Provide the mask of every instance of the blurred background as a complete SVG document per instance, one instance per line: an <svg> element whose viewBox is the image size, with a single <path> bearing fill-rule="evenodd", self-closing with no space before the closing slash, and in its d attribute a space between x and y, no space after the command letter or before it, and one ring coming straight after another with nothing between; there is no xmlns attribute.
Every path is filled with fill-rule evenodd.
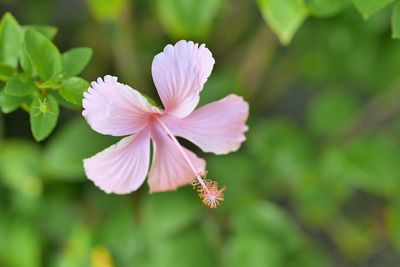
<svg viewBox="0 0 400 267"><path fill-rule="evenodd" d="M223 156L202 153L191 144L184 143L206 158L210 177L227 186L225 201L216 211L203 206L190 185L173 192L149 194L147 184L136 192L126 196L107 195L86 179L82 167L82 159L100 151L117 140L92 132L78 111L63 109L55 132L44 142L36 143L30 133L29 114L21 110L1 116L0 179L0 266L9 267L53 266L58 267L106 267L127 266L170 267L191 266L268 267L399 266L400 252L400 42L391 38L391 5L370 16L360 13L350 0L307 0L307 11L294 13L291 7L265 10L268 1L224 0L195 1L189 0L148 1L144 0L46 0L24 1L0 0L0 15L10 11L21 24L43 24L56 26L59 30L54 42L62 52L79 45L93 48L93 58L81 76L90 81L106 74L116 75L123 82L159 101L151 77L151 60L167 44L183 39L206 43L217 61L214 70L201 95L201 105L223 97L231 92L244 96L251 106L247 141L238 152ZM296 19L289 33L281 30L279 20L286 15Z"/></svg>

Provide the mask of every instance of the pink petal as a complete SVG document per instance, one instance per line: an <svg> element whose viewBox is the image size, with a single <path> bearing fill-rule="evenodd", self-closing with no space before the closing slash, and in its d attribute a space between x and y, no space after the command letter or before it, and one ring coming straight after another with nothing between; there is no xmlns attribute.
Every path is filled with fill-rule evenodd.
<svg viewBox="0 0 400 267"><path fill-rule="evenodd" d="M92 157L84 160L84 167L87 177L92 181L101 189L107 193L126 194L136 190L141 186L145 179L148 172L150 157L150 136L149 131L145 130L132 136L126 137L124 138L116 144L106 149Z"/></svg>
<svg viewBox="0 0 400 267"><path fill-rule="evenodd" d="M149 113L160 113L159 109L150 105L145 97L144 97L137 91L128 86L117 82L117 78L108 75L104 77L104 81L99 77L96 82L92 82L91 87L84 93L83 106L84 109L82 113L92 129L100 133L109 135L120 136L129 135L138 132L146 126L148 122Z"/></svg>
<svg viewBox="0 0 400 267"><path fill-rule="evenodd" d="M177 117L184 117L191 113L199 102L199 93L202 89L204 84L211 73L213 66L215 62L210 51L206 48L204 44L200 45L181 40L175 46L167 45L162 52L155 56L152 65L152 74L155 85L167 112Z"/></svg>
<svg viewBox="0 0 400 267"><path fill-rule="evenodd" d="M150 187L150 192L167 191L174 190L183 185L189 184L195 179L195 175L184 157L168 135L158 126L155 126L152 132L152 136L154 143L153 162L149 174L148 182ZM183 149L185 153L196 169L198 173L204 173L205 169L205 162L203 159L199 158L192 152L184 148Z"/></svg>
<svg viewBox="0 0 400 267"><path fill-rule="evenodd" d="M246 138L244 134L248 129L246 122L249 112L248 103L244 101L242 97L232 94L220 100L206 105L198 109L188 116L182 119L175 118L171 116L164 116L163 120L166 124L173 134L184 138L192 142L201 148L205 152L211 152L217 154L224 154L238 150L241 144Z"/></svg>

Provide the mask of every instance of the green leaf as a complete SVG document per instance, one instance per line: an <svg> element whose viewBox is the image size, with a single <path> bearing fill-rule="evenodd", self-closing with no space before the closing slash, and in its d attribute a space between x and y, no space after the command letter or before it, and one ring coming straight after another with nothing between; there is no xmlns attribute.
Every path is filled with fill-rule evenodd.
<svg viewBox="0 0 400 267"><path fill-rule="evenodd" d="M0 81L5 81L9 80L12 76L14 72L14 69L8 65L1 63L0 64Z"/></svg>
<svg viewBox="0 0 400 267"><path fill-rule="evenodd" d="M273 30L278 36L282 44L286 45L290 43L295 33L299 28L307 16L307 9L305 5L302 0L288 0L284 1L280 0L258 0L259 7L264 18Z"/></svg>
<svg viewBox="0 0 400 267"><path fill-rule="evenodd" d="M44 151L44 160L46 168L45 170L48 175L56 179L71 181L74 180L80 180L84 176L82 160L94 155L103 149L118 141L113 137L100 135L94 132L88 125L81 115L79 117L69 122L62 127L58 133L51 138ZM74 146L74 150L70 148Z"/></svg>
<svg viewBox="0 0 400 267"><path fill-rule="evenodd" d="M35 31L36 30L28 29L25 35L25 45L26 49L39 76L43 81L47 81L53 78L61 72L62 66L61 56L56 46L48 39L41 34Z"/></svg>
<svg viewBox="0 0 400 267"><path fill-rule="evenodd" d="M22 40L22 33L21 28L16 20L10 13L6 13L0 22L0 62L4 63L16 69L18 61L18 57L20 52Z"/></svg>
<svg viewBox="0 0 400 267"><path fill-rule="evenodd" d="M364 19L366 19L378 11L382 9L391 3L392 3L396 0L352 0L355 6L359 12L363 15Z"/></svg>
<svg viewBox="0 0 400 267"><path fill-rule="evenodd" d="M24 104L30 103L30 98L28 97L24 97L12 96L6 93L4 89L0 91L0 103L1 109L3 113L9 113L15 110L23 104Z"/></svg>
<svg viewBox="0 0 400 267"><path fill-rule="evenodd" d="M322 17L335 15L346 7L350 5L350 0L305 0L305 2L311 14L315 16L320 16Z"/></svg>
<svg viewBox="0 0 400 267"><path fill-rule="evenodd" d="M392 34L392 38L399 39L400 37L400 2L394 5L393 12L391 20Z"/></svg>
<svg viewBox="0 0 400 267"><path fill-rule="evenodd" d="M47 38L51 40L51 38L52 40L57 33L58 29L55 27L43 25L25 25L22 27L26 30L32 29L40 33Z"/></svg>
<svg viewBox="0 0 400 267"><path fill-rule="evenodd" d="M31 74L31 76L36 76L36 71L32 63L28 53L26 49L25 44L23 44L20 56L20 63L22 68L25 73ZM25 26L22 28L26 31L25 32L30 29L36 31L40 33L47 38L51 40L55 35L57 32L57 28L49 26L35 25L27 25L29 26Z"/></svg>
<svg viewBox="0 0 400 267"><path fill-rule="evenodd" d="M20 64L22 69L25 73L30 75L34 77L35 75L36 77L36 71L33 65L26 48L24 43L21 50L20 59Z"/></svg>
<svg viewBox="0 0 400 267"><path fill-rule="evenodd" d="M68 51L62 54L63 72L65 78L67 78L78 75L85 67L88 63L92 55L92 49L85 47L81 47L83 48L75 48Z"/></svg>
<svg viewBox="0 0 400 267"><path fill-rule="evenodd" d="M63 81L59 90L60 93L63 98L68 101L72 103L77 105L81 105L82 104L83 94L89 87L89 83L85 80L81 78L77 77L72 77Z"/></svg>
<svg viewBox="0 0 400 267"><path fill-rule="evenodd" d="M54 90L49 93L56 99L57 103L58 101L59 106L63 107L67 109L79 111L82 107L81 105L77 106L77 105L70 102L66 100L60 95L59 91L54 91Z"/></svg>
<svg viewBox="0 0 400 267"><path fill-rule="evenodd" d="M223 1L219 0L205 0L201 1L193 0L157 0L157 9L162 25L171 36L178 39L181 38L192 38L196 39L203 38L207 35L221 5Z"/></svg>
<svg viewBox="0 0 400 267"><path fill-rule="evenodd" d="M53 96L49 95L43 98L39 97L35 97L32 103L30 110L30 117L31 129L34 137L36 141L40 141L46 138L52 131L56 125L59 113L59 107L57 102Z"/></svg>
<svg viewBox="0 0 400 267"><path fill-rule="evenodd" d="M7 94L13 96L24 96L33 94L38 89L35 84L35 81L30 77L24 74L20 74L13 76L6 84L6 85L4 89Z"/></svg>

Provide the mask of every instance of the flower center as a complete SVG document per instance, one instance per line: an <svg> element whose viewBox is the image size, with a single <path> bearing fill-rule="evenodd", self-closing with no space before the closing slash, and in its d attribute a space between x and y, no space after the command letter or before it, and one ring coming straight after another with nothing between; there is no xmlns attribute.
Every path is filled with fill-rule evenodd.
<svg viewBox="0 0 400 267"><path fill-rule="evenodd" d="M195 177L192 183L193 188L199 193L199 197L201 198L203 203L207 206L211 208L215 208L219 206L219 202L224 201L224 190L226 189L225 185L222 189L218 189L218 183L206 178L207 172L203 173L199 173L194 166L185 152L177 139L159 117L155 117L161 126L172 140L177 147L180 152L191 169Z"/></svg>

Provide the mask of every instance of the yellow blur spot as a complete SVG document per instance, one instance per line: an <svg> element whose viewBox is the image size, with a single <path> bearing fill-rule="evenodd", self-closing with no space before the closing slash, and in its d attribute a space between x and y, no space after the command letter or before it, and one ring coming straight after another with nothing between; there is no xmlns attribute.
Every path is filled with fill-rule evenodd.
<svg viewBox="0 0 400 267"><path fill-rule="evenodd" d="M113 262L111 253L104 247L102 247L98 246L98 247L93 248L91 252L91 267L113 267L115 266Z"/></svg>

